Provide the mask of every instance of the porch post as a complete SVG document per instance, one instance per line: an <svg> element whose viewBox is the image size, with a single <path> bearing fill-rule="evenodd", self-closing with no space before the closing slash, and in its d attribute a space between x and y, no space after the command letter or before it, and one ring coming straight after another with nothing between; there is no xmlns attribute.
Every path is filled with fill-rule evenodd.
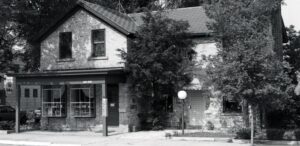
<svg viewBox="0 0 300 146"><path fill-rule="evenodd" d="M20 132L20 91L21 93L20 85L16 85L15 88L16 86L15 91L16 101L15 116L15 132L18 133ZM15 80L15 84L17 84L16 82L16 78Z"/></svg>
<svg viewBox="0 0 300 146"><path fill-rule="evenodd" d="M106 83L102 84L102 113L103 129L103 136L108 136L108 131L107 120L108 112L107 97L106 84L104 84Z"/></svg>

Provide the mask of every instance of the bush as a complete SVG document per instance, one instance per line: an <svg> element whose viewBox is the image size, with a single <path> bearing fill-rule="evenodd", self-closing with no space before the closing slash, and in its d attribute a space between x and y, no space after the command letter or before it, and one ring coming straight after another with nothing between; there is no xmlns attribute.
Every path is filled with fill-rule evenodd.
<svg viewBox="0 0 300 146"><path fill-rule="evenodd" d="M208 121L205 126L207 130L214 130L214 124L210 121Z"/></svg>
<svg viewBox="0 0 300 146"><path fill-rule="evenodd" d="M266 131L266 135L268 140L282 140L285 132L285 130L279 129L267 129Z"/></svg>
<svg viewBox="0 0 300 146"><path fill-rule="evenodd" d="M297 129L294 133L294 134L296 138L296 140L300 140L300 128L298 131Z"/></svg>
<svg viewBox="0 0 300 146"><path fill-rule="evenodd" d="M249 128L241 128L243 129L239 129L236 133L236 137L234 138L239 139L251 139L251 129Z"/></svg>
<svg viewBox="0 0 300 146"><path fill-rule="evenodd" d="M15 122L13 121L2 121L0 124L0 130L13 130L14 128Z"/></svg>

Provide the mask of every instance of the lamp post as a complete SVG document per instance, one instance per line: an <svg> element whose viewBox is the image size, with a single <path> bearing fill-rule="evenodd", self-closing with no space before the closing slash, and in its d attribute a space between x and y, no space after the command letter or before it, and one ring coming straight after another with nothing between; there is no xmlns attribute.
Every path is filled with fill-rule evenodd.
<svg viewBox="0 0 300 146"><path fill-rule="evenodd" d="M178 98L182 100L182 121L181 119L182 123L181 122L182 125L182 135L184 135L184 99L186 99L187 95L186 91L182 91L184 90L178 92Z"/></svg>

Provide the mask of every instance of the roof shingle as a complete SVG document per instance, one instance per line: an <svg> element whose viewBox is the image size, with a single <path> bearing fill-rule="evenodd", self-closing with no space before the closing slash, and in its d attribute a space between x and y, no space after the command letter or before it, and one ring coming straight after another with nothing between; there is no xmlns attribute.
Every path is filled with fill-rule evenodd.
<svg viewBox="0 0 300 146"><path fill-rule="evenodd" d="M188 31L191 33L208 33L212 32L208 29L206 24L211 21L207 16L203 7L201 6L197 6L199 7L195 7L183 8L166 10L166 13L167 17L175 20L179 20L186 21L189 23L190 27ZM138 26L142 25L143 21L142 19L143 13L133 13L128 16L132 18L136 23Z"/></svg>

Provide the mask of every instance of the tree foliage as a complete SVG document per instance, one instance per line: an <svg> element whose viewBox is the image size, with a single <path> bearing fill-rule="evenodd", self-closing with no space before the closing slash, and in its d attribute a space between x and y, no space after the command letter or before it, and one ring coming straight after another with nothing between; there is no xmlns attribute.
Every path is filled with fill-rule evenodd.
<svg viewBox="0 0 300 146"><path fill-rule="evenodd" d="M262 1L246 0L241 1L237 0L228 1L226 0L220 0L218 1L212 1L212 4L205 7L208 16L214 20L214 21L209 24L209 28L215 32L216 40L219 44L219 48L218 55L213 58L208 71L215 86L218 90L222 91L223 96L238 99L244 99L253 105L276 107L270 105L281 105L282 100L289 98L290 84L291 81L284 69L289 65L279 60L280 56L277 56L274 52L271 44L273 37L270 31L271 15L273 12L277 11L281 4L281 0L260 0Z"/></svg>
<svg viewBox="0 0 300 146"><path fill-rule="evenodd" d="M293 24L287 28L288 41L289 42L284 45L283 55L284 53L284 60L288 62L290 64L289 75L292 80L293 85L299 84L297 80L297 73L299 77L300 67L300 62L299 58L300 54L300 31L297 32L294 28ZM285 108L282 110L277 112L282 113L282 117L285 117L286 120L284 121L282 125L290 125L294 123L295 124L299 127L300 127L300 97L294 94L293 95L285 104Z"/></svg>
<svg viewBox="0 0 300 146"><path fill-rule="evenodd" d="M10 1L1 1L0 4L0 72L4 73L8 71L14 71L16 70L16 66L14 64L13 59L15 55L16 57L16 52L13 51L12 47L16 44L17 40L17 33L15 30L16 26L11 17L11 16L13 12L12 6L12 2Z"/></svg>
<svg viewBox="0 0 300 146"><path fill-rule="evenodd" d="M159 11L155 13L150 13L148 10L143 17L143 23L135 35L135 39L132 39L127 52L124 50L120 50L122 58L125 60L126 70L128 73L129 80L134 96L141 98L146 102L151 105L150 110L145 112L151 114L143 117L152 118L152 126L159 130L167 122L161 122L168 119L162 114L166 111L165 98L173 98L177 91L182 88L185 84L189 83L191 79L193 63L193 58L195 53L193 49L194 43L188 36L187 32L189 25L187 22L181 21L177 21L167 18L164 13ZM147 107L143 107L144 110Z"/></svg>
<svg viewBox="0 0 300 146"><path fill-rule="evenodd" d="M296 84L297 84L297 78L295 73L298 71L299 73L300 71L300 62L299 58L300 54L300 31L297 32L294 28L294 26L292 25L287 28L288 41L290 41L284 45L284 51L283 49L284 56L284 60L288 62L290 65L291 66L290 75L293 80L293 83Z"/></svg>
<svg viewBox="0 0 300 146"><path fill-rule="evenodd" d="M169 93L173 94L175 90L181 87L190 81L190 75L188 71L193 63L193 57L195 53L192 48L194 45L193 41L189 38L187 32L189 25L187 22L181 21L177 21L167 18L166 17L163 12L152 13L148 12L143 17L144 24L139 27L139 29L135 35L135 38L131 41L128 53L123 51L122 52L122 57L126 62L126 69L129 73L129 76L135 91L141 94L147 93L151 96L153 92L155 97L160 97L162 93L170 91ZM164 90L169 87L172 90Z"/></svg>

